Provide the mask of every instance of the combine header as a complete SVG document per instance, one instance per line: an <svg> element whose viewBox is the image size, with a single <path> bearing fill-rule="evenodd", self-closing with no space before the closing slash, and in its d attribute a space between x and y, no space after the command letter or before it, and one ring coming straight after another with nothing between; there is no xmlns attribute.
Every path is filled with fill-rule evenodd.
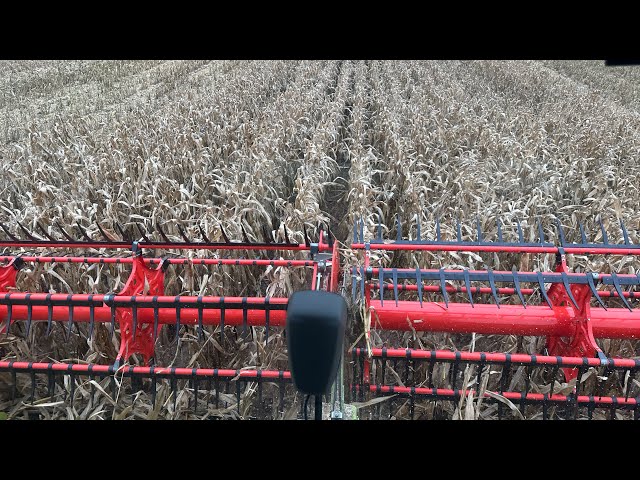
<svg viewBox="0 0 640 480"><path fill-rule="evenodd" d="M285 225L284 230L285 242L278 243L265 231L265 243L250 242L243 228L244 242L230 241L220 226L224 242L211 242L201 227L201 241L192 241L181 226L176 225L184 242L172 242L161 228L157 227L163 241L155 241L140 227L140 238L135 240L119 225L115 225L124 240L114 240L97 225L105 240L93 240L79 224L82 241L58 226L64 239L57 239L38 223L41 236L29 231L20 224L21 234L13 234L4 224L0 225L9 239L0 241L0 246L13 250L62 249L83 249L101 253L93 256L47 256L5 255L0 257L5 266L0 266L0 334L11 333L27 338L35 323L46 322L46 330L38 329L38 334L50 335L56 323L62 324L67 341L74 333L90 341L100 324L107 324L109 337L119 336L119 352L108 364L41 362L32 362L17 358L0 362L0 372L10 372L11 398L27 406L32 405L46 385L47 396L53 401L70 392L66 400L72 404L86 399L76 393L77 382L90 383L92 393L88 401L92 403L97 382L104 380L111 386L111 398L116 399L116 389L125 393L122 377L130 378L130 391L132 395L144 387L150 395L155 407L157 383L164 379L169 381L175 413L179 379L189 384L191 410L198 414L198 406L211 403L233 405L233 396L238 413L248 384L257 390L258 402L252 412L261 417L282 418L285 410L285 390L292 381L284 359L283 370L267 370L255 365L225 370L224 365L213 365L209 368L185 368L157 365L154 359L156 343L163 328L168 325L175 335L175 349L180 349L180 326L195 328L198 341L203 341L205 326L219 327L220 345L224 346L225 326L232 326L246 338L249 327L263 327L266 347L271 329L283 330L288 299L284 297L170 296L165 295L165 271L173 266L234 267L302 268L307 270L304 276L310 289L336 290L339 272L337 245L328 229L318 229L318 242L312 242L306 230L304 244L291 242ZM39 263L125 264L130 267L129 277L121 291L101 294L24 292L17 291L16 277L25 265ZM143 254L158 251L181 250L215 251L215 258L157 258ZM269 415L263 404L263 383L278 390ZM223 258L217 256L230 251L246 252L249 258ZM129 250L129 256L109 256L115 250ZM27 388L19 388L18 375L27 377ZM128 363L137 354L140 365ZM231 384L236 391L229 392Z"/></svg>
<svg viewBox="0 0 640 480"><path fill-rule="evenodd" d="M550 243L538 222L538 242L526 242L519 222L513 232L517 240L507 241L498 220L496 239L487 241L478 221L475 241L463 241L461 224L457 223L456 240L443 240L438 219L433 240L423 238L419 221L410 230L413 239L404 239L401 221L396 218L396 240L384 241L379 220L376 238L366 239L362 220L354 226L352 249L362 251L362 264L351 268L353 301L360 299L364 308L366 343L352 350L353 366L352 395L361 401L377 396L390 396L385 400L373 401L369 415L375 418L449 418L457 411L459 418L471 411L474 417L535 416L540 412L543 418L640 417L640 363L636 343L619 341L634 358L612 358L597 342L601 339L640 340L640 310L631 306L639 297L640 273L571 272L567 266L567 255L640 255L640 245L632 244L624 224L620 223L622 244L612 244L601 222L602 243L590 243L581 224L579 243L568 242L561 224L556 222L556 243ZM552 254L556 257L553 271L498 270L398 268L383 265L386 258L404 251L418 258L417 252L487 252L516 254L516 260L523 254ZM472 345L479 344L487 338L475 340L475 334L546 337L546 347L529 353L424 349L433 340L417 332L446 332L450 334L473 334Z"/></svg>

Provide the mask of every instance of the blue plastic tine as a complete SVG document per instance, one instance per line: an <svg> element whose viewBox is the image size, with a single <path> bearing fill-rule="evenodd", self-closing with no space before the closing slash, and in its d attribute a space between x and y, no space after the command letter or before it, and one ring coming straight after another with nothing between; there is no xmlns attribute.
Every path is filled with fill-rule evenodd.
<svg viewBox="0 0 640 480"><path fill-rule="evenodd" d="M395 302L397 308L398 304L398 275L397 268L393 268L392 271L392 276L394 295Z"/></svg>
<svg viewBox="0 0 640 480"><path fill-rule="evenodd" d="M526 309L526 303L523 295L521 290L519 278L515 266L512 267L512 272L514 284L514 287L519 298L520 298L522 304Z"/></svg>
<svg viewBox="0 0 640 480"><path fill-rule="evenodd" d="M611 272L611 276L613 283L614 287L620 298L623 302L626 308L630 311L632 311L632 308L624 296L616 273L615 272Z"/></svg>
<svg viewBox="0 0 640 480"><path fill-rule="evenodd" d="M362 216L360 219L360 239L363 244L364 242L364 222Z"/></svg>
<svg viewBox="0 0 640 480"><path fill-rule="evenodd" d="M492 295L498 308L500 308L499 297L498 297L496 288L495 279L492 269L489 267L487 271L491 289L492 291Z"/></svg>
<svg viewBox="0 0 640 480"><path fill-rule="evenodd" d="M543 229L539 218L537 221L539 239L539 243L541 244L545 243L545 237Z"/></svg>
<svg viewBox="0 0 640 480"><path fill-rule="evenodd" d="M457 217L456 222L456 228L457 240L458 242L462 242L461 226L460 221Z"/></svg>
<svg viewBox="0 0 640 480"><path fill-rule="evenodd" d="M445 303L448 309L448 296L446 290L446 283L444 270L440 267L439 272L441 290Z"/></svg>
<svg viewBox="0 0 640 480"><path fill-rule="evenodd" d="M577 310L579 307L571 291L567 273L563 271L562 270L561 275L562 281L565 289L571 301Z"/></svg>
<svg viewBox="0 0 640 480"><path fill-rule="evenodd" d="M475 309L474 305L471 289L469 274L469 272L467 268L466 267L463 271L465 285L470 303L473 309L474 307Z"/></svg>
<svg viewBox="0 0 640 480"><path fill-rule="evenodd" d="M416 268L416 278L417 284L418 296L421 307L422 308L423 301L422 294L422 287L421 272L419 268Z"/></svg>
<svg viewBox="0 0 640 480"><path fill-rule="evenodd" d="M561 246L564 246L566 242L564 233L561 222L560 222L558 218L556 216L556 224L558 231Z"/></svg>
<svg viewBox="0 0 640 480"><path fill-rule="evenodd" d="M417 215L417 241L420 242L421 240L421 226L420 215Z"/></svg>
<svg viewBox="0 0 640 480"><path fill-rule="evenodd" d="M518 219L516 219L518 235L519 239L519 243L524 243L524 237L521 225Z"/></svg>
<svg viewBox="0 0 640 480"><path fill-rule="evenodd" d="M582 223L579 223L579 227L581 236L582 244L587 244L587 238L585 233L584 228Z"/></svg>
<svg viewBox="0 0 640 480"><path fill-rule="evenodd" d="M605 229L603 224L601 216L600 215L599 222L603 238L603 243L604 245L608 245L608 237Z"/></svg>
<svg viewBox="0 0 640 480"><path fill-rule="evenodd" d="M540 288L541 294L551 309L553 306L547 294L546 290L544 286L544 279L541 272L537 272L537 277Z"/></svg>
<svg viewBox="0 0 640 480"><path fill-rule="evenodd" d="M597 290L595 286L595 283L593 279L593 274L590 272L586 272L588 284L591 291L591 292L600 305L606 310L607 308L601 297L599 295Z"/></svg>
<svg viewBox="0 0 640 480"><path fill-rule="evenodd" d="M630 243L628 233L622 219L620 219L620 226L623 236L625 245L629 245Z"/></svg>
<svg viewBox="0 0 640 480"><path fill-rule="evenodd" d="M361 267L360 271L361 275L361 279L360 283L361 289L361 297L364 301L365 293L365 272L364 267Z"/></svg>

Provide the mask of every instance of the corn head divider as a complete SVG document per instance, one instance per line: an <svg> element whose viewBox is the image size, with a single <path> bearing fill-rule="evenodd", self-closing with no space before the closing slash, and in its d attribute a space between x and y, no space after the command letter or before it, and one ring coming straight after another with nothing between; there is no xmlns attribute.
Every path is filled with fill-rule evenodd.
<svg viewBox="0 0 640 480"><path fill-rule="evenodd" d="M22 334L27 338L35 322L46 322L46 336L50 335L56 322L63 325L67 341L78 324L88 324L87 339L91 340L98 324L108 324L110 337L120 334L120 348L112 364L31 362L9 359L0 362L0 371L11 372L12 399L18 397L16 375L29 375L32 389L21 401L32 404L36 398L39 376L46 376L48 396L54 396L57 381L64 375L70 379L70 403L74 401L77 377L110 378L111 397L116 399L116 378L130 378L132 397L142 386L143 380L151 381L150 394L155 409L157 382L164 379L169 381L175 411L178 394L178 380L187 380L193 393L193 411L198 412L198 399L209 393L206 404L214 402L217 409L230 385L235 384L236 407L239 413L243 391L249 382L257 383L258 399L257 413L262 409L263 382L275 384L278 390L278 417L283 416L285 409L285 390L292 383L289 371L261 369L250 366L241 369L164 367L155 365L155 345L162 328L169 324L176 333L175 345L179 351L181 339L178 334L182 325L196 326L198 340L202 343L204 326L219 326L220 345L224 345L225 326L237 327L246 339L249 327L260 326L265 328L265 346L272 328L281 330L284 326L288 299L284 297L174 296L165 296L165 271L173 265L236 266L305 268L312 269L307 288L337 291L339 269L337 244L328 228L318 230L318 242L312 242L305 227L305 244L292 243L284 227L285 242L277 243L265 232L265 243L249 242L243 228L244 242L230 241L221 227L224 242L211 242L201 228L202 241L194 241L177 225L184 242L171 241L162 229L157 227L164 241L156 242L139 226L141 237L135 240L116 224L123 240L114 240L97 225L105 240L93 240L79 224L83 240L76 239L60 226L64 240L55 238L39 224L40 237L18 224L26 239L21 239L0 223L9 240L0 240L0 246L12 249L91 249L100 251L101 255L85 256L63 256L1 255L0 261L8 263L0 268L0 333L8 335L14 325L23 324ZM121 264L132 266L124 287L117 293L93 294L74 293L68 294L17 291L16 276L26 263ZM178 249L228 251L241 250L258 255L266 253L269 258L150 258L142 256L145 249L153 251ZM276 252L290 252L306 255L305 259L272 259ZM131 256L107 256L103 253L115 249L130 250ZM133 355L140 355L143 365L128 364ZM96 387L92 382L90 402L93 403Z"/></svg>
<svg viewBox="0 0 640 480"><path fill-rule="evenodd" d="M375 417L448 418L456 411L462 417L463 401L490 404L500 419L505 415L505 407L513 414L524 415L528 405L542 406L542 418L577 418L585 412L590 419L598 409L607 409L613 419L619 411L630 411L634 420L640 417L640 383L637 379L640 364L636 345L634 349L636 358L610 358L599 346L597 339L640 340L640 310L631 304L640 297L640 273L570 272L567 266L566 255L640 255L640 245L631 243L626 226L620 221L622 244L611 243L601 220L602 243L589 243L583 225L579 225L580 243L568 242L562 225L556 220L556 243L550 242L538 221L538 242L526 242L520 222L516 223L517 241L505 241L501 222L497 221L497 239L488 242L477 221L475 241L463 240L461 224L457 222L455 240L443 240L439 220L435 221L435 240L422 238L420 221L410 230L414 239L404 239L401 220L396 216L396 236L394 240L383 239L380 214L376 236L366 241L363 220L354 224L352 248L363 252L362 264L351 268L353 300L362 302L366 314L371 316L370 328L377 331L413 332L413 336L422 331L461 334L536 336L546 337L546 348L539 354L480 352L417 349L399 345L365 346L351 350L353 369L351 395L361 401L380 395L388 397L386 401L375 402L369 414ZM395 268L372 264L372 252L386 252L461 252L535 254L555 254L555 271L518 271L515 266L510 271L455 269ZM366 330L367 345L371 345L371 332ZM539 295L540 303L530 301L533 295ZM388 410L382 413L383 402Z"/></svg>

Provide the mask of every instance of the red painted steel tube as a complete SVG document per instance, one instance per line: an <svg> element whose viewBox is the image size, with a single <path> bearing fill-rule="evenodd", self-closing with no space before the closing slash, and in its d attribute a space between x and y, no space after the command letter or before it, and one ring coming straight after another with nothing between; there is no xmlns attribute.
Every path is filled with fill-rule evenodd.
<svg viewBox="0 0 640 480"><path fill-rule="evenodd" d="M380 300L371 300L372 328L392 330L404 330L433 331L459 333L471 333L513 335L558 336L570 336L575 332L572 323L573 311L571 306L550 308L546 306L501 305L483 304L449 303L448 309L443 303L424 302L422 308L418 302L399 301L397 307L394 300L386 300L382 306ZM592 308L591 313L591 322L595 338L617 338L640 339L640 310L629 311L622 308Z"/></svg>
<svg viewBox="0 0 640 480"><path fill-rule="evenodd" d="M478 363L482 362L489 363L506 363L507 359L511 364L530 365L561 365L569 367L574 366L581 366L598 367L603 365L599 358L584 357L550 356L541 355L496 353L488 352L470 352L442 350L395 349L372 348L371 353L374 358L405 358L442 361L459 361ZM610 358L608 365L615 368L640 368L640 359L618 358ZM355 348L356 355L367 355L367 349Z"/></svg>
<svg viewBox="0 0 640 480"><path fill-rule="evenodd" d="M303 244L284 245L278 244L238 245L233 243L212 245L204 243L151 243L139 242L139 247L143 249L161 249L172 250L176 249L199 250L274 250L307 251L311 248ZM133 243L127 242L65 242L25 241L18 244L13 241L0 241L0 247L29 248L52 248L103 249L131 249ZM318 249L320 252L329 250L328 244L318 244Z"/></svg>
<svg viewBox="0 0 640 480"><path fill-rule="evenodd" d="M634 279L638 278L636 274L617 274L617 278L624 279L629 278ZM404 273L415 274L416 270L414 269L399 268L395 270L399 273ZM571 279L573 277L582 278L586 275L582 273L569 272L571 273L567 273L567 278ZM465 270L455 269L443 269L443 272L448 273L461 273ZM492 274L499 274L512 275L513 272L509 271L494 270ZM420 273L438 273L441 271L437 269L423 269ZM469 270L468 272L471 274L479 273L486 274L487 270ZM371 268L372 275L375 277L379 275L379 268ZM519 274L526 274L537 275L538 272L528 271L518 271ZM539 272L545 275L554 275L559 277L559 272ZM386 268L385 271L390 271L390 268ZM600 274L606 276L611 274Z"/></svg>
<svg viewBox="0 0 640 480"><path fill-rule="evenodd" d="M370 385L368 390L372 393L393 393L448 397L454 398L469 395L472 391L476 397L479 392L472 390L459 390L416 387L406 387L382 385ZM637 398L612 397L606 396L593 396L581 395L576 398L577 404L588 404L592 403L606 405L611 405L615 403L616 405L634 407L640 404ZM549 395L537 393L528 393L525 397L525 401L534 402L568 402L570 397L558 394ZM491 392L513 401L520 402L522 399L522 392ZM484 398L491 398L489 394L485 392Z"/></svg>
<svg viewBox="0 0 640 480"><path fill-rule="evenodd" d="M171 375L186 376L194 376L240 378L282 379L287 380L292 379L289 371L247 369L245 370L194 368L156 367L124 365L118 368L117 374L127 374L167 376ZM20 361L0 361L0 370L33 371L40 371L44 373L49 371L74 373L79 374L113 374L116 370L112 365L56 363L36 363Z"/></svg>
<svg viewBox="0 0 640 480"><path fill-rule="evenodd" d="M164 260L170 264L214 265L231 265L254 266L261 266L310 267L317 263L316 261L306 260L295 260L233 259L227 258L223 259L209 258L169 258ZM79 263L92 264L96 263L105 264L129 264L133 263L133 257L97 257L35 256L22 256L20 257L24 262L35 263ZM145 264L158 264L163 260L160 258L143 258ZM8 262L18 257L16 256L0 256L0 262Z"/></svg>
<svg viewBox="0 0 640 480"><path fill-rule="evenodd" d="M504 245L500 246L484 245L458 245L454 244L448 245L408 244L400 244L390 243L388 244L370 243L369 246L371 250L406 251L430 251L479 252L514 253L559 253L559 247L553 246L512 246ZM640 255L640 248L581 247L563 247L566 254L599 254L622 255ZM351 249L365 249L365 243L355 243L351 244Z"/></svg>

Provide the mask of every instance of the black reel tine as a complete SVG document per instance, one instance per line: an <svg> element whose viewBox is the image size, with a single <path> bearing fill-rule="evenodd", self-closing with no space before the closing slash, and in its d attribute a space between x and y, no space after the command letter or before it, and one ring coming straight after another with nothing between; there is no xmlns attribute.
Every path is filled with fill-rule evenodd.
<svg viewBox="0 0 640 480"><path fill-rule="evenodd" d="M291 242L289 238L288 231L283 221L282 225L283 225L285 240L287 244L291 244ZM329 231L327 225L327 232Z"/></svg>
<svg viewBox="0 0 640 480"><path fill-rule="evenodd" d="M73 325L74 315L74 308L72 304L69 304L68 309L68 325L66 337L66 341L69 342ZM67 297L67 301L71 302L72 296L73 295L68 295Z"/></svg>
<svg viewBox="0 0 640 480"><path fill-rule="evenodd" d="M380 292L380 296L381 306L383 306L384 298L384 271L383 267L380 267L378 273ZM355 298L355 289L354 291L354 300ZM355 287L355 283L354 281L354 285Z"/></svg>
<svg viewBox="0 0 640 480"><path fill-rule="evenodd" d="M265 306L266 306L265 311L265 348L268 343L269 337L269 332L270 314L269 303L270 299L267 295L264 300Z"/></svg>
<svg viewBox="0 0 640 480"><path fill-rule="evenodd" d="M32 320L32 307L33 307L31 303L30 302L27 306L27 320L25 336L29 336ZM31 296L29 293L25 295L25 299L28 301Z"/></svg>
<svg viewBox="0 0 640 480"><path fill-rule="evenodd" d="M53 307L51 303L50 302L51 298L51 294L47 294L46 298L47 304L47 329L45 334L47 338L50 336L52 330L53 322Z"/></svg>
<svg viewBox="0 0 640 480"><path fill-rule="evenodd" d="M469 300L470 303L473 309L474 307L475 309L474 305L471 287L469 273L468 268L465 268L463 271L465 286Z"/></svg>
<svg viewBox="0 0 640 480"><path fill-rule="evenodd" d="M361 297L364 301L365 295L365 272L364 267L361 267L360 272L361 279L360 284L360 291Z"/></svg>
<svg viewBox="0 0 640 480"><path fill-rule="evenodd" d="M0 226L7 236L9 236L12 241L20 242L21 240L16 237L12 234L10 232L6 226L1 222L0 221Z"/></svg>
<svg viewBox="0 0 640 480"><path fill-rule="evenodd" d="M265 243L270 244L272 243L271 235L270 235L268 227L262 223L261 228L265 241ZM224 232L224 231L221 226L222 233L226 243L230 243L229 240Z"/></svg>
<svg viewBox="0 0 640 480"><path fill-rule="evenodd" d="M13 308L12 310L12 305L11 303L7 303L7 317L5 329L5 336L9 336L9 331L11 324L12 316ZM8 300L10 299L8 298L10 294L7 293L4 297Z"/></svg>
<svg viewBox="0 0 640 480"><path fill-rule="evenodd" d="M90 237L86 231L81 225L79 222L76 222L76 225L80 232L82 236L86 241L91 243L96 241Z"/></svg>
<svg viewBox="0 0 640 480"><path fill-rule="evenodd" d="M625 298L616 273L615 272L611 272L611 276L613 283L615 289L617 293L627 309L632 312L632 308L631 306L628 302L626 298Z"/></svg>
<svg viewBox="0 0 640 480"><path fill-rule="evenodd" d="M448 307L448 297L446 289L446 285L445 274L443 268L440 268L439 271L440 282L441 292L443 296L447 309Z"/></svg>
<svg viewBox="0 0 640 480"><path fill-rule="evenodd" d="M602 221L602 217L600 215L599 219L599 223L601 231L603 238L603 243L604 245L608 245L608 237Z"/></svg>
<svg viewBox="0 0 640 480"><path fill-rule="evenodd" d="M393 283L394 297L396 305L397 308L398 304L398 273L396 268L392 269L392 279Z"/></svg>
<svg viewBox="0 0 640 480"><path fill-rule="evenodd" d="M547 294L546 290L544 286L544 280L541 272L536 272L541 294L551 309L553 306Z"/></svg>
<svg viewBox="0 0 640 480"><path fill-rule="evenodd" d="M220 315L220 341L221 345L224 345L224 336L225 318L224 297L219 298L221 302ZM246 297L243 297L243 320L245 331L246 333L246 311L247 313L246 304Z"/></svg>
<svg viewBox="0 0 640 480"><path fill-rule="evenodd" d="M162 228L162 227L158 221L156 227L162 238L165 243L173 243L167 236Z"/></svg>
<svg viewBox="0 0 640 480"><path fill-rule="evenodd" d="M359 243L357 228L357 221L358 220L354 221L353 230L353 243ZM307 240L306 230L306 226L304 230L305 232L305 240ZM307 241L307 246L309 246L308 242Z"/></svg>
<svg viewBox="0 0 640 480"><path fill-rule="evenodd" d="M522 227L519 221L520 220L516 218L517 230L518 235L519 243L524 243L524 237Z"/></svg>
<svg viewBox="0 0 640 480"><path fill-rule="evenodd" d="M59 222L55 222L56 225L58 229L68 241L74 243L75 243L79 241L75 239L69 235Z"/></svg>
<svg viewBox="0 0 640 480"><path fill-rule="evenodd" d="M442 241L441 236L441 229L440 224L439 217L436 217L436 240L437 242L441 242Z"/></svg>
<svg viewBox="0 0 640 480"><path fill-rule="evenodd" d="M202 341L203 335L203 313L202 300L202 296L198 296L197 298L198 310L197 308L198 314L198 341Z"/></svg>
<svg viewBox="0 0 640 480"><path fill-rule="evenodd" d="M602 307L606 310L607 310L607 306L599 295L594 282L593 273L590 272L586 272L587 281L592 294L594 297Z"/></svg>
<svg viewBox="0 0 640 480"><path fill-rule="evenodd" d="M571 291L567 273L564 271L562 271L561 274L563 285L572 303L575 307L576 309L580 309Z"/></svg>
<svg viewBox="0 0 640 480"><path fill-rule="evenodd" d="M187 235L183 227L178 222L176 225L178 229L179 233L183 239L186 243L192 243L192 242Z"/></svg>
<svg viewBox="0 0 640 480"><path fill-rule="evenodd" d="M40 222L36 222L36 225L37 227L40 231L42 235L43 235L51 241L54 242L58 241L57 240L48 234L46 230L42 225Z"/></svg>
<svg viewBox="0 0 640 480"><path fill-rule="evenodd" d="M417 284L418 298L420 303L421 309L423 305L423 290L421 276L421 272L419 267L417 267L416 270L416 278ZM381 297L382 299L382 294ZM382 301L381 304L382 306Z"/></svg>
<svg viewBox="0 0 640 480"><path fill-rule="evenodd" d="M456 232L457 240L458 242L462 242L462 238L461 225L459 218L456 218Z"/></svg>
<svg viewBox="0 0 640 480"><path fill-rule="evenodd" d="M545 236L544 231L542 227L540 219L538 217L537 221L538 233L539 238L539 242L540 244L544 244L545 242Z"/></svg>
<svg viewBox="0 0 640 480"><path fill-rule="evenodd" d="M143 226L140 222L135 222L135 224L141 236L146 243L152 243L148 237L147 236L145 230Z"/></svg>
<svg viewBox="0 0 640 480"><path fill-rule="evenodd" d="M492 269L489 266L487 270L488 276L488 277L493 297L495 301L497 307L500 308L500 301L497 293L494 274Z"/></svg>
<svg viewBox="0 0 640 480"><path fill-rule="evenodd" d="M630 245L630 243L628 233L622 219L619 219L621 231L622 231L624 241L625 245Z"/></svg>
<svg viewBox="0 0 640 480"><path fill-rule="evenodd" d="M113 239L109 236L106 233L97 221L96 224L96 225L100 233L106 242L107 241L113 241Z"/></svg>
<svg viewBox="0 0 640 480"><path fill-rule="evenodd" d="M560 220L556 217L555 219L559 237L561 246L565 247L566 242L565 235Z"/></svg>
<svg viewBox="0 0 640 480"><path fill-rule="evenodd" d="M16 221L21 231L32 241L41 241L41 239L35 238L32 234L32 233L27 230L17 219Z"/></svg>
<svg viewBox="0 0 640 480"><path fill-rule="evenodd" d="M303 227L305 242L305 246L308 247L310 246L310 239L308 235L306 223ZM357 241L355 238L355 234L354 236L354 243L357 243ZM354 233L355 231L355 224L354 226Z"/></svg>
<svg viewBox="0 0 640 480"><path fill-rule="evenodd" d="M132 338L135 343L136 337L136 333L138 325L138 308L136 302L136 298L135 296L131 296L131 300L132 304L131 306L132 312Z"/></svg>
<svg viewBox="0 0 640 480"><path fill-rule="evenodd" d="M153 337L154 345L157 340L158 335L159 319L159 309L157 304L158 298L157 296L154 296L152 300L154 305L153 308L153 315L154 319L153 330Z"/></svg>
<svg viewBox="0 0 640 480"><path fill-rule="evenodd" d="M203 228L200 224L198 224L198 228L201 236L206 243L211 243ZM244 227L242 227L243 231L244 234ZM245 241L247 241L246 239ZM246 234L245 235L246 237Z"/></svg>
<svg viewBox="0 0 640 480"><path fill-rule="evenodd" d="M180 343L180 338L181 316L181 306L179 300L180 300L180 296L176 296L175 298L176 308L176 339L177 349L179 349Z"/></svg>
<svg viewBox="0 0 640 480"><path fill-rule="evenodd" d="M122 237L123 240L127 242L131 242L132 241L131 237L128 233L125 228L122 227L119 223L120 222L114 222L116 228Z"/></svg>
<svg viewBox="0 0 640 480"><path fill-rule="evenodd" d="M582 244L586 244L588 243L585 231L582 223L579 223L579 227L581 238Z"/></svg>
<svg viewBox="0 0 640 480"><path fill-rule="evenodd" d="M89 328L88 337L90 341L93 337L93 333L95 324L95 307L93 304L93 296L91 293L88 298L90 304L89 309Z"/></svg>
<svg viewBox="0 0 640 480"><path fill-rule="evenodd" d="M515 266L512 267L512 272L514 284L514 287L519 298L524 308L526 308L526 303L523 295L521 290L520 283L517 271Z"/></svg>

